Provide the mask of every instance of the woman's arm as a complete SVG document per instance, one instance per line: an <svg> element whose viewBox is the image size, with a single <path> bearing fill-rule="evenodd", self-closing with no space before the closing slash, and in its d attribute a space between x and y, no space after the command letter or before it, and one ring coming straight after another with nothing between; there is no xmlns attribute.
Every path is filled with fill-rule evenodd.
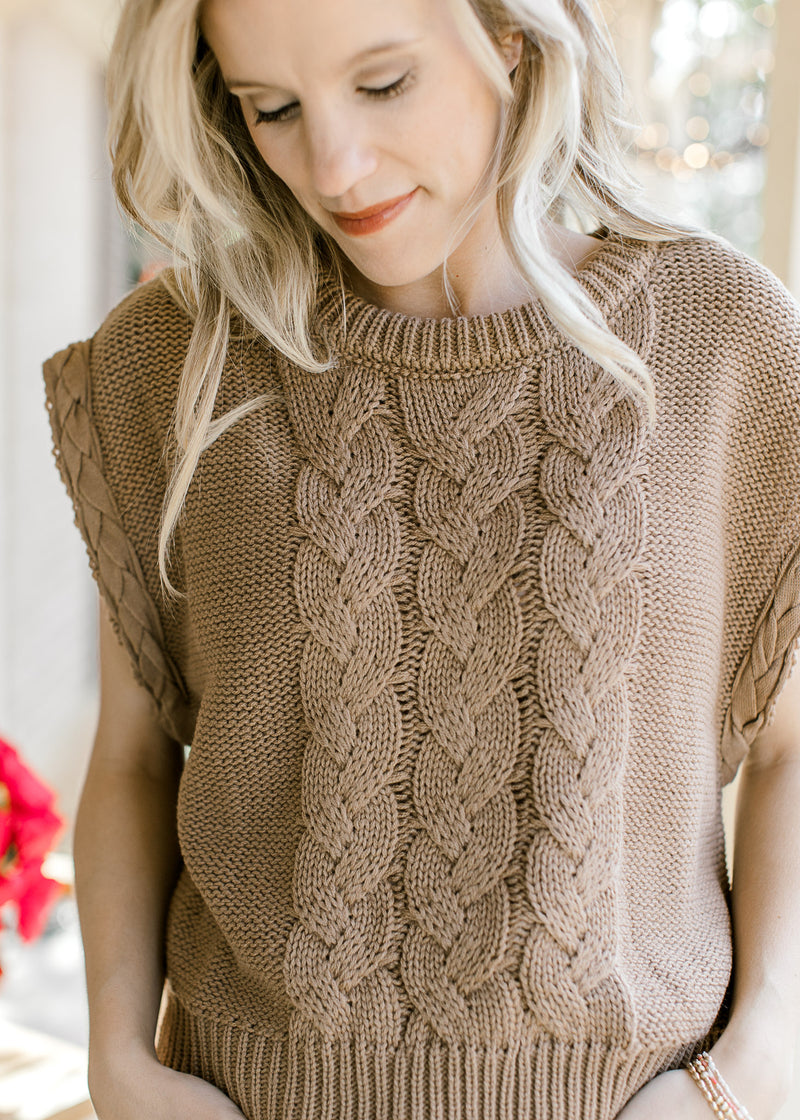
<svg viewBox="0 0 800 1120"><path fill-rule="evenodd" d="M791 1090L795 1049L800 1028L800 659L777 700L773 722L756 737L742 766L737 802L734 854L733 903L735 977L731 1022L713 1051L719 1067L735 1092L739 1083L742 1100L756 1120L774 1116Z"/></svg>
<svg viewBox="0 0 800 1120"><path fill-rule="evenodd" d="M183 747L165 735L157 722L151 698L134 679L126 651L120 646L101 599L99 628L101 696L97 732L76 818L74 845L77 899L85 954L90 1026L89 1053L89 1089L100 1120L234 1120L242 1115L227 1098L205 1082L166 1069L157 1060L154 1041L164 975L164 932L168 902L180 868L176 823L176 798L183 762Z"/></svg>
<svg viewBox="0 0 800 1120"><path fill-rule="evenodd" d="M85 953L90 1019L90 1053L92 1065L123 1047L138 1046L152 1053L163 979L162 948L167 901L180 867L175 823L177 789L182 765L182 749L156 725L151 699L132 677L125 653L111 628L104 602L100 600L100 659L101 703L94 745L76 817L74 844L77 898Z"/></svg>
<svg viewBox="0 0 800 1120"><path fill-rule="evenodd" d="M742 766L737 802L733 884L733 928L735 974L732 1010L729 1025L711 1052L722 1076L755 1120L773 1120L792 1087L794 1056L800 1020L800 658L776 701L773 721L757 735ZM688 1075L682 1069L658 1076L631 1100L617 1120L709 1120L714 1114Z"/></svg>

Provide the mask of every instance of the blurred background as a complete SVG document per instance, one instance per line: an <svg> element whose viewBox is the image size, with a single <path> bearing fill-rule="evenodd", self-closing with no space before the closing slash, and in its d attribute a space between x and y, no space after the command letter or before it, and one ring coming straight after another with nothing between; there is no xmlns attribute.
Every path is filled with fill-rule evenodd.
<svg viewBox="0 0 800 1120"><path fill-rule="evenodd" d="M27 764L53 789L66 826L46 870L64 885L42 936L30 944L21 941L7 906L0 914L0 1117L9 1120L89 1117L83 1068L88 1031L79 934L71 888L71 826L97 717L96 592L69 503L53 463L40 366L44 359L71 341L90 336L114 303L160 263L116 215L105 148L104 67L118 12L119 0L0 0L0 736L13 743ZM721 233L746 252L766 263L800 299L800 4L795 0L601 0L629 87L633 143L629 159L648 192L668 211ZM780 1120L800 1120L800 1084ZM726 791L726 813L730 816L734 787Z"/></svg>

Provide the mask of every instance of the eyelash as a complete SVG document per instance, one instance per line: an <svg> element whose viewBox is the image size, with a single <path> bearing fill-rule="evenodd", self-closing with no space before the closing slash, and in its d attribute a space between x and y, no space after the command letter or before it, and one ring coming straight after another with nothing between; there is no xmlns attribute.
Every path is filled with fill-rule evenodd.
<svg viewBox="0 0 800 1120"><path fill-rule="evenodd" d="M368 96L377 100L382 100L401 95L413 82L413 72L409 71L394 83L380 89L363 89ZM278 110L272 111L255 110L254 124L271 123L282 123L289 119L288 113L294 108L297 103L293 103Z"/></svg>

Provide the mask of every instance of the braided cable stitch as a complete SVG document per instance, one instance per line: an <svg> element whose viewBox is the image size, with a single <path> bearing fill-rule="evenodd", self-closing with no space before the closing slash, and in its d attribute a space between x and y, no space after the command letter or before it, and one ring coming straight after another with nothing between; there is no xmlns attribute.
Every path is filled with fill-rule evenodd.
<svg viewBox="0 0 800 1120"><path fill-rule="evenodd" d="M551 518L545 529L540 564L542 598L550 617L544 626L535 668L546 723L532 758L531 789L535 828L528 852L526 887L534 919L519 972L525 1003L542 1029L562 1040L599 1031L604 1038L625 1046L634 1031L632 1000L615 972L616 942L615 890L621 845L621 777L630 725L625 673L637 646L641 615L641 590L635 568L644 548L646 509L640 476L646 427L644 409L583 353L553 349L541 367L540 403L549 438L541 460L540 489Z"/></svg>
<svg viewBox="0 0 800 1120"><path fill-rule="evenodd" d="M409 436L422 457L414 489L415 513L427 539L419 562L417 592L427 636L418 675L418 704L426 730L413 773L413 800L421 825L407 853L405 880L412 921L403 943L401 962L405 987L425 1020L442 1040L507 1046L523 1016L518 987L502 967L509 937L510 897L504 874L512 858L517 829L515 802L508 783L519 748L520 725L519 702L510 681L522 643L521 609L510 576L524 533L523 509L515 490L523 483L523 449L519 425L510 414L527 374L525 367L482 379L479 389L461 405L448 406L447 395L433 397L415 380L402 381L400 390Z"/></svg>
<svg viewBox="0 0 800 1120"><path fill-rule="evenodd" d="M387 969L397 924L393 891L386 879L398 839L398 811L392 782L402 742L401 708L391 682L401 648L402 624L392 584L401 545L398 515L389 498L396 473L395 452L379 413L383 383L375 372L346 368L325 378L299 378L294 370L285 372L285 387L301 443L309 459L299 470L296 486L296 515L305 535L296 554L294 586L299 610L308 632L304 645L300 682L302 701L310 733L303 756L301 809L305 828L296 852L292 892L298 917L289 935L283 960L286 989L297 1008L292 1030L317 1030L325 1041L349 1036L397 1043L401 1012L397 988Z"/></svg>
<svg viewBox="0 0 800 1120"><path fill-rule="evenodd" d="M800 646L800 547L786 557L777 576L775 585L756 622L754 636L734 678L730 703L726 712L722 737L722 753L727 769L727 776L732 777L737 764L746 753L758 733L770 722L776 701L797 657Z"/></svg>

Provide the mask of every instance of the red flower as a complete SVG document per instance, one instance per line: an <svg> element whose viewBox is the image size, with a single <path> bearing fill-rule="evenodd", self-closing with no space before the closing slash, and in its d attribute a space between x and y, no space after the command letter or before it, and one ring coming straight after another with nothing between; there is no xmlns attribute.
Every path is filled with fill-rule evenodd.
<svg viewBox="0 0 800 1120"><path fill-rule="evenodd" d="M18 927L21 937L28 942L37 937L43 930L50 907L62 889L61 884L42 875L41 864L65 822L53 811L54 794L22 763L16 750L0 737L0 906L8 901L16 904L19 916Z"/></svg>

